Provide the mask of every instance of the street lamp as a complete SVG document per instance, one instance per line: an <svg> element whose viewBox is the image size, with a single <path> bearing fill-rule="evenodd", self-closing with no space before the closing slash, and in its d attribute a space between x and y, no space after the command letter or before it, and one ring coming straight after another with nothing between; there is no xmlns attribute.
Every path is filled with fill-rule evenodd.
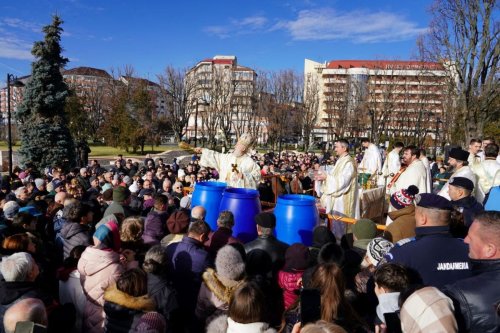
<svg viewBox="0 0 500 333"><path fill-rule="evenodd" d="M197 133L198 115L198 110L200 102L200 101L197 97L196 101L195 118L195 132L194 145L196 148L197 144ZM205 101L203 100L201 104L204 106L208 106L209 104Z"/></svg>
<svg viewBox="0 0 500 333"><path fill-rule="evenodd" d="M8 126L8 138L9 160L9 175L12 176L13 166L13 159L12 140L11 117L11 107L10 103L11 99L10 88L13 87L21 87L25 85L17 79L17 77L12 74L7 74L7 81L6 79L7 87L7 104Z"/></svg>
<svg viewBox="0 0 500 333"><path fill-rule="evenodd" d="M438 142L439 130L439 124L442 123L441 119L440 117L436 117L436 127L435 140L434 144L435 148L435 157L437 157L437 151L438 145L437 147Z"/></svg>

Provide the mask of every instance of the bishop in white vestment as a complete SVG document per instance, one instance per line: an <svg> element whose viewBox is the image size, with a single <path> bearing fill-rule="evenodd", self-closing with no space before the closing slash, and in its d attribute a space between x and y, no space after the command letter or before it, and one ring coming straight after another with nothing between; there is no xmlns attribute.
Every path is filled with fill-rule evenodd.
<svg viewBox="0 0 500 333"><path fill-rule="evenodd" d="M200 165L202 166L214 168L219 172L219 181L226 182L230 187L242 188L257 189L261 176L261 170L259 166L247 153L253 142L253 138L247 134L243 134L238 141L233 152L231 153L219 153L208 149L196 148L196 151L202 153L200 161Z"/></svg>

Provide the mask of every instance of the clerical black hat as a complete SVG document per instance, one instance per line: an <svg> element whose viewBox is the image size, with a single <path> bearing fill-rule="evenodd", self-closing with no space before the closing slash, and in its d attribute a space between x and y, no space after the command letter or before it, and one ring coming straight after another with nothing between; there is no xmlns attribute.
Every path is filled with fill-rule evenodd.
<svg viewBox="0 0 500 333"><path fill-rule="evenodd" d="M470 153L460 148L454 148L450 150L449 157L453 158L460 161L467 161Z"/></svg>

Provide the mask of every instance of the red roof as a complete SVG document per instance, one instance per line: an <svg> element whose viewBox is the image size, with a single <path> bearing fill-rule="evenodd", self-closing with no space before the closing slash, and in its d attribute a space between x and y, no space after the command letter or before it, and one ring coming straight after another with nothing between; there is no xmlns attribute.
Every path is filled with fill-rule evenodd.
<svg viewBox="0 0 500 333"><path fill-rule="evenodd" d="M200 62L200 63L207 62L215 64L225 64L232 65L234 61L234 59L216 59L208 58L201 61Z"/></svg>
<svg viewBox="0 0 500 333"><path fill-rule="evenodd" d="M408 61L382 60L333 60L327 63L327 68L332 69L337 69L341 68L345 69L354 68L382 69L406 70L413 69L443 70L445 68L442 64L434 62Z"/></svg>

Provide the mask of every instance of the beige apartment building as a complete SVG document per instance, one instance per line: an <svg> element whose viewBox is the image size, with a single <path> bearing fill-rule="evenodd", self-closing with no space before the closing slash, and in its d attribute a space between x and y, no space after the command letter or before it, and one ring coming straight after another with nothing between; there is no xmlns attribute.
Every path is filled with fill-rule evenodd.
<svg viewBox="0 0 500 333"><path fill-rule="evenodd" d="M340 137L344 138L365 136L370 137L375 141L397 138L415 137L423 140L427 137L435 138L442 130L446 108L449 103L449 88L451 82L449 72L442 64L433 62L370 60L337 60L321 63L306 59L304 68L305 82L316 82L319 86L320 111L314 134L315 141L330 141Z"/></svg>
<svg viewBox="0 0 500 333"><path fill-rule="evenodd" d="M215 134L217 140L226 135L229 141L234 139L242 133L256 127L261 120L255 112L255 86L257 75L253 69L238 64L236 56L228 56L219 55L205 59L199 62L187 72L185 84L190 86L192 99L190 103L192 110L188 123L187 134L188 138L201 138Z"/></svg>

